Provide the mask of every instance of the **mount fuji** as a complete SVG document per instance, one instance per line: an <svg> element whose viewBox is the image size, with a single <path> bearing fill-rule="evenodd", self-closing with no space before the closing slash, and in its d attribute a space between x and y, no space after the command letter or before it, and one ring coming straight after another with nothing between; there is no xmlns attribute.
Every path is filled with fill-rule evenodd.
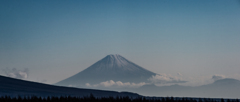
<svg viewBox="0 0 240 102"><path fill-rule="evenodd" d="M82 71L68 78L57 83L56 84L56 85L67 86L72 85L70 86L81 87L85 87L87 82L88 83L93 84L97 84L101 82L109 81L109 80L125 82L136 83L144 82L148 82L148 79L154 75L156 75L156 73L152 72L137 65L123 57L120 55L116 54L114 55L108 55L94 64Z"/></svg>

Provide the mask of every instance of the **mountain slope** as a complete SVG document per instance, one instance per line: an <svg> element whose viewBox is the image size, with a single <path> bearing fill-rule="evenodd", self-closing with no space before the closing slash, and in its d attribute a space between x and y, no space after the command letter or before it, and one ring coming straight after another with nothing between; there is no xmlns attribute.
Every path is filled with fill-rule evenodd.
<svg viewBox="0 0 240 102"><path fill-rule="evenodd" d="M72 96L88 96L92 93L95 96L99 97L118 96L127 96L138 97L139 95L137 94L125 92L104 91L98 90L86 89L82 89L67 87L63 87L50 85L33 82L16 79L2 76L0 76L0 96L8 95L13 96L24 95L28 95L47 96L65 96L63 95Z"/></svg>
<svg viewBox="0 0 240 102"><path fill-rule="evenodd" d="M86 83L94 84L98 84L98 83L110 80L125 82L132 82L136 83L149 81L147 79L151 77L152 75L156 75L156 74L143 68L139 66L119 55L109 55L104 58L100 60L91 66L84 70L78 73L71 77L57 83L55 84L57 85L61 85L66 86L71 85L79 87L84 87Z"/></svg>

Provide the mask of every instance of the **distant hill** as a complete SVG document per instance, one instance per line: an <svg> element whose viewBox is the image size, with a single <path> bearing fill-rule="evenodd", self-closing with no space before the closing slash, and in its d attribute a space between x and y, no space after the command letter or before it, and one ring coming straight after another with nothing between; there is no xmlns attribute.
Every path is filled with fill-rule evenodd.
<svg viewBox="0 0 240 102"><path fill-rule="evenodd" d="M63 87L50 85L33 82L16 79L3 76L0 76L0 96L8 95L13 96L18 96L18 95L22 96L27 95L46 96L89 96L91 93L95 96L99 97L118 96L123 96L138 97L139 95L134 93L124 92L105 91L99 90L87 89L83 89L67 87Z"/></svg>
<svg viewBox="0 0 240 102"><path fill-rule="evenodd" d="M240 98L240 81L235 79L227 78L225 79L218 80L211 84L199 86L197 87L183 86L179 85L163 86L159 87L154 85L146 85L139 88L133 89L131 89L132 92L136 92L142 95L151 96L165 96L184 97L200 97L223 98Z"/></svg>

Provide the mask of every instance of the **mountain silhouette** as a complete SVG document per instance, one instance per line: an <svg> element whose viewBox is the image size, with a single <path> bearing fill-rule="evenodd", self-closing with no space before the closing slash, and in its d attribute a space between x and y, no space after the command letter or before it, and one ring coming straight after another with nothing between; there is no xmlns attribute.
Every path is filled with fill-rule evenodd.
<svg viewBox="0 0 240 102"><path fill-rule="evenodd" d="M132 82L136 83L143 82L147 82L150 77L154 75L156 75L156 73L154 73L137 65L123 57L120 55L116 54L114 55L108 55L94 64L82 71L68 78L57 83L55 84L57 85L66 86L70 85L78 87L84 87L86 83L95 84L97 84L101 82L109 81L109 80L125 82Z"/></svg>
<svg viewBox="0 0 240 102"><path fill-rule="evenodd" d="M223 86L228 85L240 85L240 81L235 79L230 78L226 78L224 79L217 80L212 84L215 85L219 85Z"/></svg>
<svg viewBox="0 0 240 102"><path fill-rule="evenodd" d="M235 79L229 78L225 78L227 79L221 79L214 82L210 84L199 86L194 87L188 86L175 85L165 86L157 86L150 84L152 85L145 85L141 87L133 89L127 90L129 91L138 93L142 95L149 96L165 96L184 97L202 97L221 98L240 98L240 81Z"/></svg>

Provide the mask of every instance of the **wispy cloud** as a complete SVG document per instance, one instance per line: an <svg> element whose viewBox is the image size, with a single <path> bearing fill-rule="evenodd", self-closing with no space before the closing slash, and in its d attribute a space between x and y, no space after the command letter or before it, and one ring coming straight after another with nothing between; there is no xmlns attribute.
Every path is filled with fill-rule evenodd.
<svg viewBox="0 0 240 102"><path fill-rule="evenodd" d="M178 76L182 76L182 75L179 71L178 74L177 72Z"/></svg>
<svg viewBox="0 0 240 102"><path fill-rule="evenodd" d="M226 78L225 77L224 75L213 75L212 78L214 81L222 79Z"/></svg>
<svg viewBox="0 0 240 102"><path fill-rule="evenodd" d="M4 68L6 69L2 69L5 75L9 77L21 79L27 79L29 76L29 70L30 69L26 68L22 70L21 70L14 68L10 69L8 68Z"/></svg>
<svg viewBox="0 0 240 102"><path fill-rule="evenodd" d="M181 79L183 78L174 76L170 75L164 74L159 74L154 76L153 76L150 78L148 80L155 84L166 84L181 83L185 83L188 82Z"/></svg>

